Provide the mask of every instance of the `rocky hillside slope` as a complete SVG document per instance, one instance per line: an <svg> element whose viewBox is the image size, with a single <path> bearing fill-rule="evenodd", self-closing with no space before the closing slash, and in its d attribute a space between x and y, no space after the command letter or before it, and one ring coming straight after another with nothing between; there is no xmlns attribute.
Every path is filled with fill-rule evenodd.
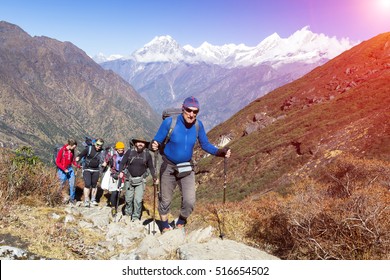
<svg viewBox="0 0 390 280"><path fill-rule="evenodd" d="M325 167L333 158L349 153L362 158L390 160L390 126L388 121L390 116L390 33L383 33L356 46L297 80L275 90L263 97L256 100L225 122L211 130L208 135L213 142L218 143L223 135L228 135L232 140L229 144L233 151L228 167L228 200L239 200L245 197L257 196L272 189L284 192L293 181L305 174L316 174L321 167ZM223 161L217 158L207 157L199 161L199 198L221 200L221 192L216 193L213 186L223 185ZM203 153L199 151L198 158L202 157Z"/></svg>
<svg viewBox="0 0 390 280"><path fill-rule="evenodd" d="M88 135L94 137L104 137L109 143L121 140L127 143L128 139L137 134L143 134L150 137L156 130L160 120L145 100L125 81L111 71L104 70L81 50L69 42L61 42L45 37L32 37L15 25L2 21L0 25L0 146L12 147L23 145L33 146L37 153L41 155L47 155L54 143L63 143L67 138L72 137L81 140Z"/></svg>

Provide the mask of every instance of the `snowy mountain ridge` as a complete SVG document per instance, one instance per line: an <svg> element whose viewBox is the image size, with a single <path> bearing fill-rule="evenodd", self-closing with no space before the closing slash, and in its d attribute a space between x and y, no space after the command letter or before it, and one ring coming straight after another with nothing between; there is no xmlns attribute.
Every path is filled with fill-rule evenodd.
<svg viewBox="0 0 390 280"><path fill-rule="evenodd" d="M158 36L148 43L128 56L114 55L105 57L102 53L92 58L99 63L118 59L125 60L132 60L139 63L145 63L168 62L176 64L181 63L197 64L202 63L215 64L223 67L230 68L252 66L268 63L272 65L276 68L281 65L297 62L305 61L309 63L314 63L321 59L331 59L354 46L358 42L352 42L347 37L340 40L335 37L329 37L323 34L318 34L311 32L308 25L286 38L282 38L276 33L274 33L263 40L257 46L249 47L243 44L227 44L220 46L215 46L205 42L197 48L188 45L182 46L169 35L163 36Z"/></svg>
<svg viewBox="0 0 390 280"><path fill-rule="evenodd" d="M100 63L103 68L111 70L118 74L135 88L139 94L144 97L156 112L160 113L166 108L180 106L182 101L187 97L192 95L197 97L203 105L202 114L202 120L206 129L210 129L233 115L254 100L283 85L292 82L317 67L322 65L355 45L348 39L339 40L335 37L331 38L323 34L317 34L310 31L309 27L305 27L286 38L281 38L277 33L273 33L253 48L242 44L227 44L220 46L215 46L207 42L196 48L189 45L182 46L170 36L158 36L128 57ZM225 109L216 112L215 106Z"/></svg>

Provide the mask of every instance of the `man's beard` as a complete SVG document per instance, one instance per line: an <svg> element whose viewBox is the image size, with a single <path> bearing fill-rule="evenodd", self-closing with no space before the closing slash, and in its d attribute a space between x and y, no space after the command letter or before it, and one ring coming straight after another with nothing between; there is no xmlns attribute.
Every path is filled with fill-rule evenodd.
<svg viewBox="0 0 390 280"><path fill-rule="evenodd" d="M145 147L142 147L136 146L137 153L138 151L139 153L143 151Z"/></svg>

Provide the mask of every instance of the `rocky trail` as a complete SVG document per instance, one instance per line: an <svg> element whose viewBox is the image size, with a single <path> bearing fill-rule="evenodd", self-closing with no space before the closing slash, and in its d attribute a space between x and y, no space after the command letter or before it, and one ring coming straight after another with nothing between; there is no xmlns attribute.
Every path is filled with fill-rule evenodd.
<svg viewBox="0 0 390 280"><path fill-rule="evenodd" d="M76 236L78 231L92 231L100 236L99 241L87 246L83 242L78 243L76 239L73 245L73 251L82 254L82 258L94 260L102 259L119 260L233 260L270 260L278 258L260 250L232 240L218 238L215 229L211 226L194 230L175 229L161 234L157 224L150 219L132 222L128 217L118 213L116 218L112 218L110 206L93 206L89 208L83 207L81 201L74 205L67 205L58 210L58 214L55 212L51 213L49 218L64 224L69 232L73 231ZM28 252L22 249L5 245L0 247L0 259L36 259L40 257L29 256Z"/></svg>

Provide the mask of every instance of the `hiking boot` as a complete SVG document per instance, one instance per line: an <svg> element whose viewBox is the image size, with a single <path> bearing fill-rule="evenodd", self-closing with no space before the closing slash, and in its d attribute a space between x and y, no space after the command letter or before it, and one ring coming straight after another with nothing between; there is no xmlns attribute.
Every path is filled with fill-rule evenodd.
<svg viewBox="0 0 390 280"><path fill-rule="evenodd" d="M91 203L93 206L97 206L99 204L95 201L97 200L92 200Z"/></svg>
<svg viewBox="0 0 390 280"><path fill-rule="evenodd" d="M170 227L168 228L163 228L162 230L162 234L166 233L167 232L172 230L172 228Z"/></svg>
<svg viewBox="0 0 390 280"><path fill-rule="evenodd" d="M111 209L111 213L113 217L115 217L117 213L117 209L116 211L115 207L112 207Z"/></svg>
<svg viewBox="0 0 390 280"><path fill-rule="evenodd" d="M76 205L76 200L74 199L70 199L69 202L69 204L74 205Z"/></svg>
<svg viewBox="0 0 390 280"><path fill-rule="evenodd" d="M89 201L85 201L84 203L84 207L90 207L90 202Z"/></svg>
<svg viewBox="0 0 390 280"><path fill-rule="evenodd" d="M132 222L139 221L140 221L140 218L132 216L131 222L132 220Z"/></svg>
<svg viewBox="0 0 390 280"><path fill-rule="evenodd" d="M180 230L184 237L186 236L187 232L186 228L184 224L177 224L176 227L176 229Z"/></svg>

